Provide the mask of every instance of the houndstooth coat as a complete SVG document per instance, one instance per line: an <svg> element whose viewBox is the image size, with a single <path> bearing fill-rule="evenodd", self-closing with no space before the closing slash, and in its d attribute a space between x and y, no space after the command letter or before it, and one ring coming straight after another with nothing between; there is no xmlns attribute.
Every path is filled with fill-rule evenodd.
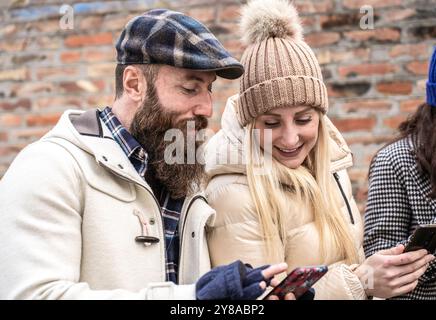
<svg viewBox="0 0 436 320"><path fill-rule="evenodd" d="M418 225L436 223L436 200L426 196L431 190L431 185L428 176L420 173L415 160L412 139L407 138L398 141L382 149L376 156L370 168L368 201L365 216L364 248L366 257L370 256L380 250L393 247L399 243L405 243ZM419 279L419 283L415 290L407 294L393 299L423 299L436 300L436 264L433 260L423 276Z"/></svg>

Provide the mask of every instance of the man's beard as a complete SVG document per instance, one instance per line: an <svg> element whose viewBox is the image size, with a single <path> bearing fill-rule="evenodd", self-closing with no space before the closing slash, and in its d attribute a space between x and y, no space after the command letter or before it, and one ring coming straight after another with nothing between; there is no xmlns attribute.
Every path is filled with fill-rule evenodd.
<svg viewBox="0 0 436 320"><path fill-rule="evenodd" d="M154 86L149 86L146 99L134 116L130 129L130 133L135 138L148 154L147 169L147 176L151 177L154 181L165 187L170 194L172 198L177 199L181 198L195 191L195 188L201 185L205 176L204 165L195 160L193 164L188 164L187 158L187 121L195 121L195 127L196 131L207 128L208 120L203 116L197 116L174 123L178 113L170 112L165 111L158 98ZM165 149L174 142L164 140L165 133L170 129L178 129L182 131L184 139L183 146L184 151L182 164L175 163L171 164L166 163L165 158ZM195 141L195 149L196 151L202 142ZM176 144L182 144L182 141L177 141Z"/></svg>

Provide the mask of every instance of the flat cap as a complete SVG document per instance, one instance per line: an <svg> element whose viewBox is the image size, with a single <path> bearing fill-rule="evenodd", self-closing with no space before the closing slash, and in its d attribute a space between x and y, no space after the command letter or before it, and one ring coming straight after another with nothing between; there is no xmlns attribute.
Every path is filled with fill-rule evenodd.
<svg viewBox="0 0 436 320"><path fill-rule="evenodd" d="M118 64L163 64L183 68L204 71L215 71L218 76L229 79L235 79L241 76L244 71L242 64L229 53L209 30L200 22L182 13L164 9L154 9L132 19L127 23L118 40L116 46Z"/></svg>

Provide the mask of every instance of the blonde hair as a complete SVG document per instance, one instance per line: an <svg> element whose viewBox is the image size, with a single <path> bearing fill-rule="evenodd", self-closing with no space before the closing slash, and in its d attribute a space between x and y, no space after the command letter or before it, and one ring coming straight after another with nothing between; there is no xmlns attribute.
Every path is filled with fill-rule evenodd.
<svg viewBox="0 0 436 320"><path fill-rule="evenodd" d="M260 150L257 139L253 138L254 120L247 127L247 144L248 148L246 163L248 184L256 209L262 230L263 237L266 242L267 256L272 262L280 258L280 247L274 243L278 238L285 247L287 231L285 225L286 211L289 206L289 198L285 194L290 190L294 193L297 202L310 206L314 214L314 222L320 237L320 252L323 263L327 261L327 249L337 249L336 254L350 264L358 262L358 255L352 235L339 206L338 200L331 191L337 188L333 183L330 171L330 162L329 137L325 122L320 112L320 119L317 142L303 164L296 169L290 169L280 163L271 156L270 164L262 151L255 154L255 150ZM258 173L259 164L263 169L267 168L269 172Z"/></svg>

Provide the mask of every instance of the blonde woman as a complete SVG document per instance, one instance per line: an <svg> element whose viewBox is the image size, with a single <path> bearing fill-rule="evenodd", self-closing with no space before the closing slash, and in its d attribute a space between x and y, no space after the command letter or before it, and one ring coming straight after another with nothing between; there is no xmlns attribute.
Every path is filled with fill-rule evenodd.
<svg viewBox="0 0 436 320"><path fill-rule="evenodd" d="M285 0L254 0L243 9L241 25L247 47L242 57L245 73L241 79L239 94L229 99L222 118L222 129L209 142L206 148L206 170L210 177L206 192L210 204L217 212L214 224L209 228L208 241L213 266L225 264L237 259L256 266L286 261L289 271L298 266L325 264L329 266L329 272L315 285L316 299L365 299L370 296L391 297L411 291L433 257L424 251L405 253L402 245L376 253L365 261L362 247L363 229L361 216L353 199L350 181L346 171L352 164L351 152L340 134L325 115L328 109L327 93L318 63L312 51L303 40L298 15L294 7Z"/></svg>

